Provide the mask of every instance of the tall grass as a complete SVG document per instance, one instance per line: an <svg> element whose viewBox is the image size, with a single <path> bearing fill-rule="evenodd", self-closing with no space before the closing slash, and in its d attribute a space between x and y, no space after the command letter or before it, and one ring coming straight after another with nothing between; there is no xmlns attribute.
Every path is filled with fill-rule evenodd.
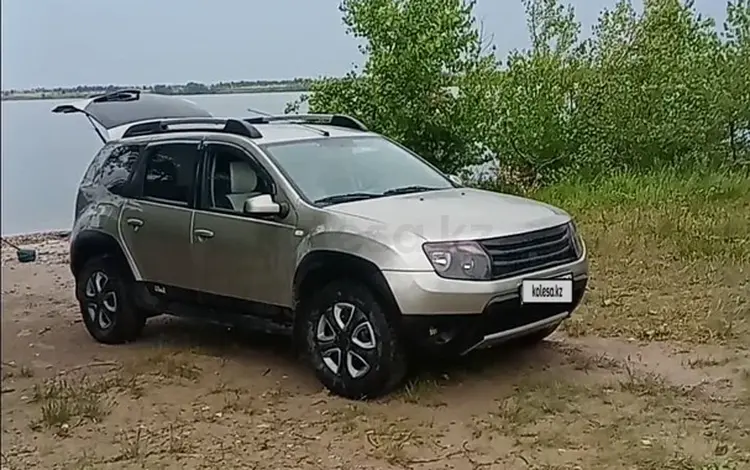
<svg viewBox="0 0 750 470"><path fill-rule="evenodd" d="M665 339L695 342L725 342L745 345L750 338L750 173L734 171L712 171L684 173L673 169L647 173L625 172L589 180L571 178L552 185L518 193L562 207L572 214L586 242L591 268L591 284L583 307L566 326L570 334L591 334L623 336L646 340Z"/></svg>

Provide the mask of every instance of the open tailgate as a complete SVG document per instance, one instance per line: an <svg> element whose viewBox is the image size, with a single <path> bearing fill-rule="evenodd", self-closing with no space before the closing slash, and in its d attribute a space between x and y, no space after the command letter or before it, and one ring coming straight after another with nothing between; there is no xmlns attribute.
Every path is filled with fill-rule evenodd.
<svg viewBox="0 0 750 470"><path fill-rule="evenodd" d="M119 90L114 92L96 96L90 98L56 106L51 112L63 114L81 113L107 131L122 126L144 121L173 118L210 118L212 114L188 100L179 97L140 92L142 90ZM96 129L101 139L105 139Z"/></svg>

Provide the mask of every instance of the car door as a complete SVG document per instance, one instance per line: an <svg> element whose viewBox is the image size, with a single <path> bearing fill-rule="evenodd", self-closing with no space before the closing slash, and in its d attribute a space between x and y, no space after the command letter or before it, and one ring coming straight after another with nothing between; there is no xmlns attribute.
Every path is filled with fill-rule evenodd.
<svg viewBox="0 0 750 470"><path fill-rule="evenodd" d="M203 172L200 179L201 191L193 225L193 240L195 257L203 291L220 296L291 308L292 300L291 290L296 248L300 238L294 236L296 215L292 210L282 216L254 217L243 213L243 203L248 198L263 194L271 194L275 201L285 203L286 199L278 190L270 176L252 155L238 146L216 142L206 142L205 146Z"/></svg>
<svg viewBox="0 0 750 470"><path fill-rule="evenodd" d="M191 225L195 203L196 171L200 158L199 141L170 141L147 146L136 174L134 197L127 200L120 213L119 228L126 246L138 267L143 281L157 284L159 293L169 294L168 290L175 288L195 290L196 282L191 241Z"/></svg>

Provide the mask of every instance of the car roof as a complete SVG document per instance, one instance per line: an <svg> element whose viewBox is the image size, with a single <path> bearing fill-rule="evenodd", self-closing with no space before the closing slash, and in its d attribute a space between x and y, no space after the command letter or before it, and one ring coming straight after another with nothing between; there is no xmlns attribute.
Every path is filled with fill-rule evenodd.
<svg viewBox="0 0 750 470"><path fill-rule="evenodd" d="M248 109L252 113L260 115L253 117L218 117L194 103L181 97L146 93L136 89L125 89L90 97L86 99L55 106L51 112L61 114L82 114L87 117L102 142L125 140L131 141L137 137L138 141L161 140L158 136L163 136L168 133L174 135L222 133L247 138L260 145L325 137L343 137L367 134L373 135L361 122L352 117L340 114L311 114L271 115Z"/></svg>

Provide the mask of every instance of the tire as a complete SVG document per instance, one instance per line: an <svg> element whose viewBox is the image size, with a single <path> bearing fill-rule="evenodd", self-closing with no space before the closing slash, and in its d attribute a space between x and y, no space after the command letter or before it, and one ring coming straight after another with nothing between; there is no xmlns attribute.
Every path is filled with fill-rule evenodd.
<svg viewBox="0 0 750 470"><path fill-rule="evenodd" d="M304 349L319 381L334 394L351 399L375 398L389 393L403 381L407 371L406 358L393 320L388 317L384 306L366 286L352 281L338 280L328 284L309 299L302 311Z"/></svg>
<svg viewBox="0 0 750 470"><path fill-rule="evenodd" d="M109 344L121 344L135 340L141 334L147 318L133 303L132 290L132 277L127 269L123 267L121 262L110 256L95 257L88 261L79 272L76 281L76 295L78 299L83 321L90 335L100 343Z"/></svg>

